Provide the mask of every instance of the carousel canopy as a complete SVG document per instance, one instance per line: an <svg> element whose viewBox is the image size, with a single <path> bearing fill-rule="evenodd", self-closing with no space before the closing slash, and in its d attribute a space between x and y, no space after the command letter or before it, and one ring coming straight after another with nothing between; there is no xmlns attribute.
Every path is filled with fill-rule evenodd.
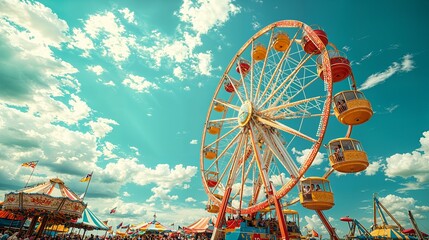
<svg viewBox="0 0 429 240"><path fill-rule="evenodd" d="M78 227L82 226L82 228L84 228L94 230L106 230L110 229L89 209L87 208L83 211L82 216L82 217L75 221L76 226Z"/></svg>
<svg viewBox="0 0 429 240"><path fill-rule="evenodd" d="M53 178L46 182L37 184L5 195L5 200L3 204L3 209L24 215L38 215L47 214L51 216L51 218L79 218L86 207L78 195L73 192L65 185L63 181L57 178Z"/></svg>
<svg viewBox="0 0 429 240"><path fill-rule="evenodd" d="M213 226L216 220L216 217L212 216L213 217L205 217L200 219L188 226L183 228L187 233L202 233L206 232L207 233L211 233L213 230Z"/></svg>

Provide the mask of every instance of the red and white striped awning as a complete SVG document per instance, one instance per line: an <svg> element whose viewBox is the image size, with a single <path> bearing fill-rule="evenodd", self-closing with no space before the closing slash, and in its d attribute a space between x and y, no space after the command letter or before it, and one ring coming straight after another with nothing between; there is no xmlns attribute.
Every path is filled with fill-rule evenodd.
<svg viewBox="0 0 429 240"><path fill-rule="evenodd" d="M212 216L213 217L205 217L198 220L192 224L186 227L184 227L185 232L191 233L195 233L212 232L213 230L213 226L216 220L216 217Z"/></svg>
<svg viewBox="0 0 429 240"><path fill-rule="evenodd" d="M81 200L79 196L73 192L65 185L63 181L58 178L53 178L46 182L38 184L37 185L22 189L21 191L25 193L34 193L45 194L49 195L53 197L64 197L68 198L72 200Z"/></svg>

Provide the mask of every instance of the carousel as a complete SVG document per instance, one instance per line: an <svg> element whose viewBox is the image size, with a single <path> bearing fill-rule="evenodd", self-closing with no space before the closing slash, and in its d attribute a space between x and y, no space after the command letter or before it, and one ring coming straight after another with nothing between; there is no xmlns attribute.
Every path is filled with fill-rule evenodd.
<svg viewBox="0 0 429 240"><path fill-rule="evenodd" d="M40 221L40 225L37 231L37 237L41 236L47 225L58 223L63 223L72 219L81 218L82 214L86 207L86 205L78 195L73 192L65 185L63 181L58 178L52 178L49 181L30 186L20 190L6 194L3 206L3 210L16 214L18 214L32 219L28 229L27 234L31 235L35 229L36 223Z"/></svg>

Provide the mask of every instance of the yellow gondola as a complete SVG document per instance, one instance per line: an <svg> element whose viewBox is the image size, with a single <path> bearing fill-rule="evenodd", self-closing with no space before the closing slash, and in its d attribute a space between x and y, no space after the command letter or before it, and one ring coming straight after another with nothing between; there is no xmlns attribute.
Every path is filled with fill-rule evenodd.
<svg viewBox="0 0 429 240"><path fill-rule="evenodd" d="M330 141L328 145L329 151L329 158L331 166L337 171L345 173L353 173L362 171L366 169L369 164L366 152L363 149L360 142L354 139L350 138L339 138Z"/></svg>
<svg viewBox="0 0 429 240"><path fill-rule="evenodd" d="M256 61L262 60L266 57L267 51L266 47L263 45L259 43L256 43L252 51L252 58Z"/></svg>
<svg viewBox="0 0 429 240"><path fill-rule="evenodd" d="M334 196L332 192L330 187L329 180L321 177L308 177L308 178L301 180L301 186L299 194L300 201L303 207L313 210L328 210L334 206Z"/></svg>
<svg viewBox="0 0 429 240"><path fill-rule="evenodd" d="M290 43L290 39L288 35L284 32L280 32L282 31L278 32L274 35L274 41L273 45L275 50L278 51L282 52L286 50L289 47Z"/></svg>
<svg viewBox="0 0 429 240"><path fill-rule="evenodd" d="M372 117L373 113L370 102L367 100L362 92L355 90L350 90L346 91L343 91L336 94L333 99L334 103L334 111L335 115L340 122L347 125L356 125L361 124L367 121Z"/></svg>

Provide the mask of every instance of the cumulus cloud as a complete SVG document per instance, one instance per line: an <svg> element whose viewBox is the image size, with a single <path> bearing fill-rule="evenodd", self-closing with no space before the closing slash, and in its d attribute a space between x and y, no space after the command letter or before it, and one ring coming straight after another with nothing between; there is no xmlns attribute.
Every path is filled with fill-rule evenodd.
<svg viewBox="0 0 429 240"><path fill-rule="evenodd" d="M85 125L87 125L90 126L94 134L97 138L102 138L107 134L113 130L113 127L110 125L117 125L119 124L115 121L111 119L101 118L97 118L97 120L95 121L91 121Z"/></svg>
<svg viewBox="0 0 429 240"><path fill-rule="evenodd" d="M129 10L128 8L123 8L125 9L120 9L119 11L122 15L123 13L124 18L129 22L127 23L137 24L137 22L135 20L134 12Z"/></svg>
<svg viewBox="0 0 429 240"><path fill-rule="evenodd" d="M429 171L429 131L425 131L427 132L423 132L423 136L420 139L421 148L415 150L410 153L398 153L391 156L386 159L387 165L386 163L385 175L391 178L397 177L408 178L415 178L418 183L427 183L429 180L429 174L427 174Z"/></svg>
<svg viewBox="0 0 429 240"><path fill-rule="evenodd" d="M373 87L384 82L386 80L391 77L395 74L399 72L408 72L414 69L414 64L413 55L409 54L402 56L402 61L401 63L393 62L391 66L388 67L385 71L381 72L375 73L369 76L361 86L358 90L365 90Z"/></svg>
<svg viewBox="0 0 429 240"><path fill-rule="evenodd" d="M297 161L302 165L307 158L310 153L311 153L312 149L305 149L301 151L298 150L294 148L292 148L292 153L296 155L297 157ZM322 164L325 157L325 154L319 152L317 153L312 165L318 165Z"/></svg>
<svg viewBox="0 0 429 240"><path fill-rule="evenodd" d="M190 144L194 144L192 145L198 144L198 140L194 139L190 141Z"/></svg>
<svg viewBox="0 0 429 240"><path fill-rule="evenodd" d="M94 72L97 76L101 75L104 71L103 67L99 65L96 65L92 66L87 66L87 70L90 71Z"/></svg>
<svg viewBox="0 0 429 240"><path fill-rule="evenodd" d="M382 160L377 161L371 162L365 171L365 175L370 176L371 176L375 175L378 171L378 170L384 166L384 164L382 164Z"/></svg>
<svg viewBox="0 0 429 240"><path fill-rule="evenodd" d="M185 202L196 202L196 200L194 198L190 197L189 197L185 199Z"/></svg>
<svg viewBox="0 0 429 240"><path fill-rule="evenodd" d="M149 81L145 78L144 77L131 74L129 74L127 78L122 81L122 84L138 92L141 92L150 93L151 88L152 89L159 89L159 86L155 83Z"/></svg>
<svg viewBox="0 0 429 240"><path fill-rule="evenodd" d="M31 38L40 43L59 48L61 43L67 40L66 33L68 30L68 26L66 22L58 17L53 11L40 3L36 2L13 0L8 1L2 1L0 4L0 16L27 30Z"/></svg>

